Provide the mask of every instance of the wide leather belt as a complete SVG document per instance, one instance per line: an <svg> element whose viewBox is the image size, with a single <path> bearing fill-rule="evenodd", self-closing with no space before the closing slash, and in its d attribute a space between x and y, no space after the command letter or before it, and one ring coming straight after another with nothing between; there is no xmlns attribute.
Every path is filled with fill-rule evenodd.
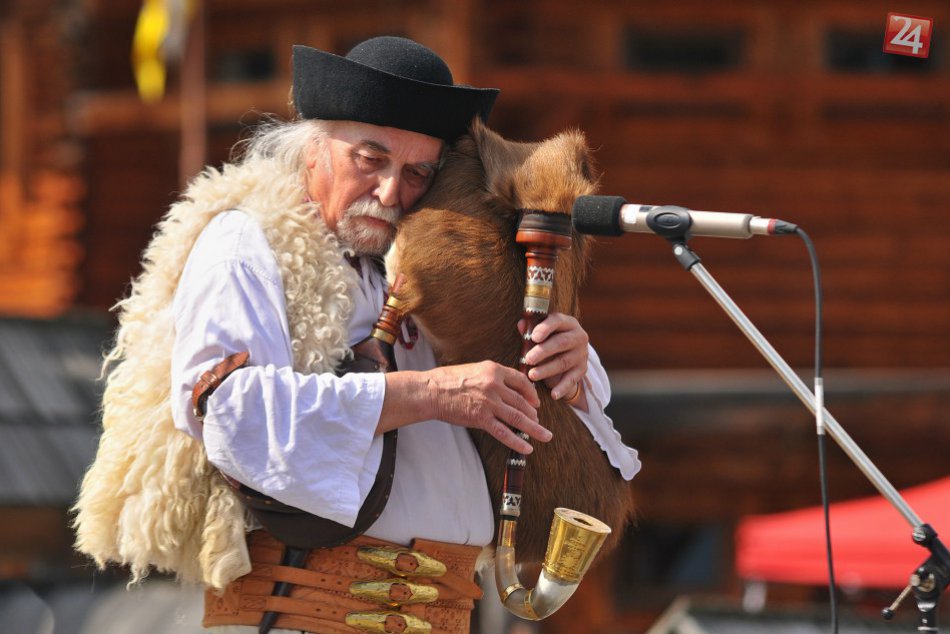
<svg viewBox="0 0 950 634"><path fill-rule="evenodd" d="M476 560L482 548L417 539L410 548L363 536L342 546L312 550L303 569L279 565L285 545L264 530L249 533L248 541L252 572L230 583L221 595L210 590L206 592L204 626L235 625L258 626L265 611L279 612L275 627L321 634L368 632L415 634L469 634L470 616L475 600L481 597L481 590L473 580ZM271 596L274 584L283 580L293 584L290 597Z"/></svg>

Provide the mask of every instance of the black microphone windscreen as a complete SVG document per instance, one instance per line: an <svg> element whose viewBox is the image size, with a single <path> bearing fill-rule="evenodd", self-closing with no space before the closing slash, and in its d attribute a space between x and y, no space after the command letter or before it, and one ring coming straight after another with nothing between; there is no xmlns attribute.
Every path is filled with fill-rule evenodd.
<svg viewBox="0 0 950 634"><path fill-rule="evenodd" d="M620 196L593 196L579 196L573 205L572 220L575 230L583 234L614 236L619 236L623 234L621 223L621 207L627 202Z"/></svg>

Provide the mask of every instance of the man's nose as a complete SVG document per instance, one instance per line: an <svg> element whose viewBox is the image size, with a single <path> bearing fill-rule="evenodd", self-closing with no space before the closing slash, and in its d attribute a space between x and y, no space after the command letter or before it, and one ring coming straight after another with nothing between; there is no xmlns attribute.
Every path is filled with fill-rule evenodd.
<svg viewBox="0 0 950 634"><path fill-rule="evenodd" d="M398 174L387 174L380 177L375 194L381 205L388 207L397 206L399 201L400 180Z"/></svg>

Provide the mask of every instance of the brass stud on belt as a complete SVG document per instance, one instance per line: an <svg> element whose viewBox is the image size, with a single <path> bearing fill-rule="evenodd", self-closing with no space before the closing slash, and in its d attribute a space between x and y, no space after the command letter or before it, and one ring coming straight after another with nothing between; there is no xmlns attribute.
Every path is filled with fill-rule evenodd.
<svg viewBox="0 0 950 634"><path fill-rule="evenodd" d="M377 581L357 581L350 584L349 593L358 598L386 604L394 607L400 605L424 603L430 603L438 600L439 593L437 587L412 582L399 578Z"/></svg>
<svg viewBox="0 0 950 634"><path fill-rule="evenodd" d="M352 612L346 615L344 624L359 631L364 632L387 634L431 634L432 627L430 623L416 616L392 611L382 611L378 612Z"/></svg>
<svg viewBox="0 0 950 634"><path fill-rule="evenodd" d="M358 549L357 555L360 560L375 567L383 569L402 577L437 577L446 573L446 566L438 560L423 553L403 548L371 547L366 546Z"/></svg>

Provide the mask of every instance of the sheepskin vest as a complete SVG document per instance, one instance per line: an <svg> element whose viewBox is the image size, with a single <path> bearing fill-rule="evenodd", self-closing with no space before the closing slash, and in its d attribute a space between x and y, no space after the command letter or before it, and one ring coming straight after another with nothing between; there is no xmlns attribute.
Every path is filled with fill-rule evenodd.
<svg viewBox="0 0 950 634"><path fill-rule="evenodd" d="M347 326L352 309L349 290L358 283L354 271L343 261L344 250L310 203L303 202L305 193L300 172L290 173L269 159L251 159L240 165L226 164L221 171L209 168L196 178L162 220L144 255L144 271L133 283L130 295L116 305L119 321L115 342L104 363L103 428L96 457L84 478L75 508L76 547L103 568L109 561L129 566L134 583L147 575L151 567L176 574L180 580L220 589L251 569L245 541L245 513L241 503L208 460L201 442L175 428L171 411L171 345L175 335L172 300L189 253L203 228L217 213L238 208L255 218L262 228L281 271L296 372L313 373L333 371L348 354Z"/></svg>

